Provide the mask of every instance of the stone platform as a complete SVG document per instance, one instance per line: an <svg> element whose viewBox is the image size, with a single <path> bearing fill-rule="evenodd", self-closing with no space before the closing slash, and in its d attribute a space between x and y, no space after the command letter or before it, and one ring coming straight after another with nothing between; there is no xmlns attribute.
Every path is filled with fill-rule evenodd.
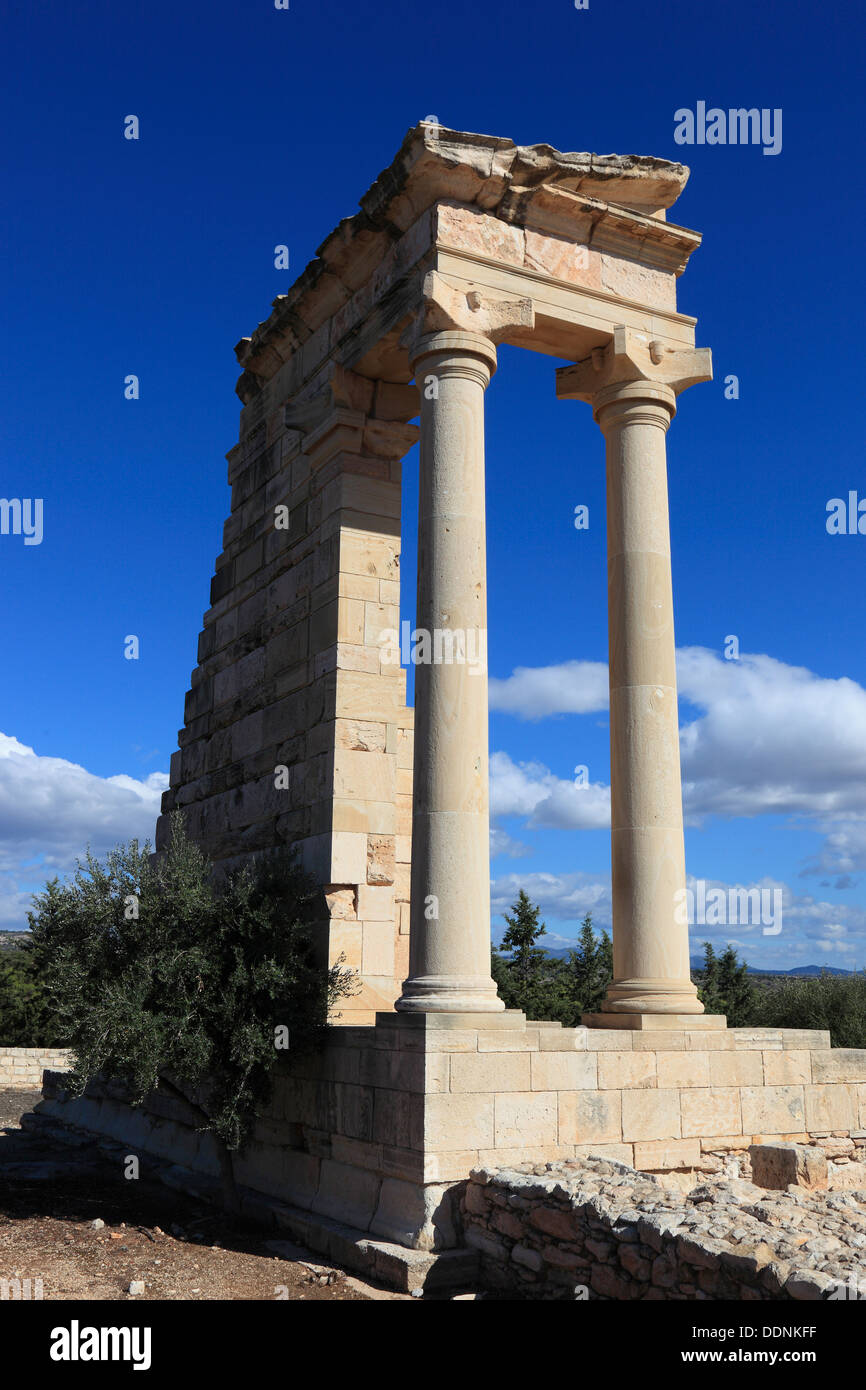
<svg viewBox="0 0 866 1390"><path fill-rule="evenodd" d="M422 1084L417 1058L423 1057L423 1103L415 1101L415 1124L423 1126L424 1181L457 1182L473 1166L549 1161L597 1153L651 1172L700 1166L704 1154L744 1149L768 1136L806 1143L809 1138L856 1134L866 1127L866 1050L831 1049L827 1031L709 1028L699 1020L695 1029L564 1028L556 1024L528 1021L517 1011L497 1015L378 1015L374 1046L388 1057L375 1065L379 1077Z"/></svg>
<svg viewBox="0 0 866 1390"><path fill-rule="evenodd" d="M866 1129L866 1050L831 1049L827 1032L798 1030L565 1028L508 1011L498 1014L379 1014L375 1027L334 1027L320 1055L279 1064L271 1106L257 1125L255 1140L236 1164L237 1178L246 1188L369 1237L421 1252L452 1249L461 1243L458 1202L472 1169L509 1167L599 1155L647 1171L718 1171L721 1161L765 1139L808 1142L862 1137ZM154 1094L143 1109L130 1110L113 1087L77 1100L46 1099L40 1108L45 1116L105 1135L199 1172L217 1172L210 1139L198 1133L178 1102Z"/></svg>

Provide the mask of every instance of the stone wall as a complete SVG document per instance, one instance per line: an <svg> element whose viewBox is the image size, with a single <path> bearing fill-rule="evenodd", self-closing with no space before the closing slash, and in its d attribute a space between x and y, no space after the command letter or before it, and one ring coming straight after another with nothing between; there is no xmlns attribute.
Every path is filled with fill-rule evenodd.
<svg viewBox="0 0 866 1390"><path fill-rule="evenodd" d="M63 1049L11 1047L0 1047L0 1088L37 1090L42 1088L43 1070L65 1071L71 1064L71 1054Z"/></svg>
<svg viewBox="0 0 866 1390"><path fill-rule="evenodd" d="M388 660L382 633L399 628L399 592L401 459L417 438L417 429L394 417L417 410L414 387L383 387L335 368L323 404L299 420L280 402L265 419L245 411L240 444L228 455L232 500L192 679L157 834L157 850L167 846L171 810L183 810L188 832L224 870L278 846L292 846L323 889L322 954L358 973L361 990L341 1010L345 1022L372 1023L376 1010L391 1008L407 970L413 711L405 706L405 672Z"/></svg>
<svg viewBox="0 0 866 1390"><path fill-rule="evenodd" d="M866 1295L866 1286L858 1292L866 1232L866 1191L832 1194L768 1193L746 1181L700 1184L686 1196L670 1192L652 1177L615 1162L589 1157L569 1162L498 1170L474 1169L461 1203L463 1239L480 1257L482 1283L527 1297L620 1300L811 1300Z"/></svg>
<svg viewBox="0 0 866 1390"><path fill-rule="evenodd" d="M399 1289L472 1281L479 1269L481 1283L526 1297L636 1299L804 1299L864 1296L857 1283L866 1235L866 1203L861 1164L829 1165L838 1184L857 1171L862 1189L830 1191L767 1191L744 1179L699 1172L684 1193L670 1183L671 1174L638 1173L626 1164L574 1148L570 1160L469 1168L469 1154L442 1150L437 1110L424 1095L438 1073L417 1030L408 1029L401 1048L376 1045L375 1030L334 1029L332 1045L318 1058L279 1064L272 1104L257 1125L254 1141L235 1165L245 1216L269 1224L342 1265L365 1270ZM219 1201L218 1167L211 1139L198 1131L184 1102L159 1094L132 1110L117 1083L97 1084L80 1100L64 1100L62 1075L47 1073L44 1100L27 1124L56 1133L97 1135L107 1156L119 1164L132 1152L173 1187ZM842 1152L846 1144L840 1139L823 1144L823 1152ZM368 1035L362 1048L350 1036L359 1031ZM421 1144L426 1132L433 1150L426 1157ZM747 1155L738 1170L749 1172Z"/></svg>
<svg viewBox="0 0 866 1390"><path fill-rule="evenodd" d="M358 1235L368 1234L424 1251L456 1245L453 1184L433 1181L424 1156L425 1094L430 1069L422 1047L399 1049L397 1042L373 1028L332 1027L328 1046L318 1055L302 1059L281 1059L275 1067L273 1097L257 1122L252 1141L235 1162L235 1178L242 1186L317 1217L338 1221ZM65 1099L61 1078L50 1077L37 1116L122 1142L133 1152L149 1154L208 1177L217 1177L218 1167L211 1138L195 1128L195 1119L181 1100L155 1093L140 1107L129 1107L122 1086L112 1081L93 1083L82 1098Z"/></svg>
<svg viewBox="0 0 866 1390"><path fill-rule="evenodd" d="M429 1177L444 1181L465 1177L471 1167L554 1161L595 1153L649 1171L717 1172L763 1137L803 1142L866 1135L866 1050L830 1049L828 1033L815 1030L735 1029L651 1030L576 1028L528 1021L510 1012L496 1016L429 1016L411 1028L407 1015L376 1028L382 1046L391 1038L402 1048L424 1048L426 1059L424 1146Z"/></svg>

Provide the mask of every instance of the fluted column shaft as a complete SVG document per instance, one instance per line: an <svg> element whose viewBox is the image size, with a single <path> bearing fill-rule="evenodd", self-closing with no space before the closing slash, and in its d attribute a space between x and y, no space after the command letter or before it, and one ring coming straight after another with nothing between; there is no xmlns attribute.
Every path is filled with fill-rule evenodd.
<svg viewBox="0 0 866 1390"><path fill-rule="evenodd" d="M496 365L496 350L488 339L476 333L444 330L419 339L413 354L421 407L417 628L428 635L428 660L420 659L415 673L415 726L409 977L395 1008L405 1012L491 1012L503 1009L490 973L488 714L484 444L484 393Z"/></svg>

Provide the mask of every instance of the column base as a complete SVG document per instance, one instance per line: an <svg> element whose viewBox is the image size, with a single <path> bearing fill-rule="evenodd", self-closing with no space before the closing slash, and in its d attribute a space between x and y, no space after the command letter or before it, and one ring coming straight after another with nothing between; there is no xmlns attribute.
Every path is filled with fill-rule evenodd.
<svg viewBox="0 0 866 1390"><path fill-rule="evenodd" d="M678 1030L687 1031L723 1030L727 1028L727 1018L723 1015L676 1013L617 1012L601 1012L581 1015L581 1024L588 1028L615 1029L641 1031Z"/></svg>
<svg viewBox="0 0 866 1390"><path fill-rule="evenodd" d="M643 977L617 978L609 985L601 1005L601 1012L605 1014L625 1013L634 1014L684 1015L701 1016L705 1009L698 997L696 986L688 977L681 979Z"/></svg>
<svg viewBox="0 0 866 1390"><path fill-rule="evenodd" d="M402 1013L499 1013L505 1010L504 1002L497 995L495 982L489 977L426 976L409 979L404 982L402 995L395 1003L395 1010Z"/></svg>

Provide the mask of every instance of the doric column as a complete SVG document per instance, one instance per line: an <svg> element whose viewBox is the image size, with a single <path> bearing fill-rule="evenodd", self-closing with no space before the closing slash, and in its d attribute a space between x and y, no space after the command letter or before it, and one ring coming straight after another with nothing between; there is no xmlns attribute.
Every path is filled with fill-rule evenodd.
<svg viewBox="0 0 866 1390"><path fill-rule="evenodd" d="M458 294L432 276L425 285L425 309L409 345L421 400L417 637L409 975L395 1009L405 1012L494 1012L504 1009L490 972L490 914L485 482L484 461L484 393L497 364L493 337L515 318L476 295ZM521 302L517 320L526 323L532 308Z"/></svg>
<svg viewBox="0 0 866 1390"><path fill-rule="evenodd" d="M595 351L590 361L558 371L558 397L590 401L606 442L611 782L611 841L614 977L596 1022L610 1015L693 1015L704 1012L690 979L678 724L665 436L676 409L676 394L690 384L712 377L709 351L673 351L631 330L618 327L608 348Z"/></svg>

